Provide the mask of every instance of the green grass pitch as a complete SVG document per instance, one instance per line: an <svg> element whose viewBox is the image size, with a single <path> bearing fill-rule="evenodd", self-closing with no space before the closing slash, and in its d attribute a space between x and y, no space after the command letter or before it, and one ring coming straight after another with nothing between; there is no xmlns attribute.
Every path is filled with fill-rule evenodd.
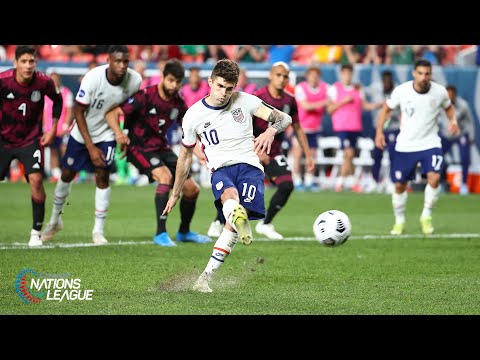
<svg viewBox="0 0 480 360"><path fill-rule="evenodd" d="M105 234L110 243L105 246L91 246L95 186L91 184L74 184L63 217L65 227L42 249L26 249L31 227L30 191L27 184L0 183L0 314L120 314L197 315L226 314L230 315L308 314L480 314L480 203L477 195L465 196L442 194L433 214L435 235L426 237L421 234L418 220L423 204L423 193L410 193L407 208L407 234L395 239L388 234L393 222L390 196L327 192L311 193L294 192L286 206L274 220L275 228L288 239L272 241L256 237L251 246L237 245L232 254L218 272L211 286L214 291L211 295L191 291L192 284L204 268L211 254L213 244L180 244L175 248L162 248L151 243L155 228L154 187L113 186L110 209L106 224ZM93 290L92 301L48 301L44 299L39 304L26 304L16 295L15 282L17 275L26 268L45 274L68 274L81 280L81 288ZM351 238L342 246L335 248L323 247L313 239L312 224L318 214L329 209L339 209L349 214L353 229ZM205 234L215 214L210 189L202 189L191 229ZM177 205L166 223L169 232L173 239L180 220ZM50 216L54 186L46 184L47 197L46 222ZM266 198L267 204L274 190L268 188Z"/></svg>

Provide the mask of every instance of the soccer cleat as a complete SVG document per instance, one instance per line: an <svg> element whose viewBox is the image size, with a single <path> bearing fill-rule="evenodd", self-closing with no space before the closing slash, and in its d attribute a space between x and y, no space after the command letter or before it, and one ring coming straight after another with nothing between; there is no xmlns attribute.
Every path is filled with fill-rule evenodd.
<svg viewBox="0 0 480 360"><path fill-rule="evenodd" d="M174 247L177 246L171 239L166 231L161 233L156 235L153 239L154 244L162 246L170 247Z"/></svg>
<svg viewBox="0 0 480 360"><path fill-rule="evenodd" d="M363 192L363 189L361 185L357 183L353 185L351 189L352 192L361 193Z"/></svg>
<svg viewBox="0 0 480 360"><path fill-rule="evenodd" d="M256 232L259 234L265 235L268 239L275 240L282 240L283 236L277 232L276 231L273 224L270 223L265 225L263 220L260 220L257 224L255 228Z"/></svg>
<svg viewBox="0 0 480 360"><path fill-rule="evenodd" d="M429 235L433 233L434 229L432 223L432 217L430 216L426 216L424 217L420 217L420 221L422 229L422 231L425 235Z"/></svg>
<svg viewBox="0 0 480 360"><path fill-rule="evenodd" d="M94 244L99 245L104 245L108 243L107 239L106 239L102 233L99 233L97 232L92 234L92 240Z"/></svg>
<svg viewBox="0 0 480 360"><path fill-rule="evenodd" d="M469 194L469 190L467 185L463 183L462 184L460 188L459 193L462 195L467 195Z"/></svg>
<svg viewBox="0 0 480 360"><path fill-rule="evenodd" d="M295 185L295 190L297 191L301 191L299 192L304 191L305 191L305 186L302 184L297 184L299 185Z"/></svg>
<svg viewBox="0 0 480 360"><path fill-rule="evenodd" d="M336 193L337 192L343 192L344 188L342 184L336 184L334 189Z"/></svg>
<svg viewBox="0 0 480 360"><path fill-rule="evenodd" d="M43 244L41 238L40 240L41 232L32 229L31 232L30 241L29 239L28 246L31 247L35 247L42 246Z"/></svg>
<svg viewBox="0 0 480 360"><path fill-rule="evenodd" d="M235 224L240 239L244 245L250 245L253 237L247 213L244 207L239 203L233 210L232 222Z"/></svg>
<svg viewBox="0 0 480 360"><path fill-rule="evenodd" d="M405 229L405 224L403 223L397 223L395 224L394 224L393 228L390 232L391 235L402 235Z"/></svg>
<svg viewBox="0 0 480 360"><path fill-rule="evenodd" d="M177 242L185 242L204 243L208 243L212 241L209 237L190 231L186 233L183 233L177 232L176 237Z"/></svg>
<svg viewBox="0 0 480 360"><path fill-rule="evenodd" d="M207 233L207 235L211 237L218 238L221 234L223 230L223 224L218 220L216 220L212 222Z"/></svg>
<svg viewBox="0 0 480 360"><path fill-rule="evenodd" d="M59 231L63 229L63 222L61 218L59 217L58 221L56 224L48 223L46 227L41 236L41 240L44 242L49 240Z"/></svg>
<svg viewBox="0 0 480 360"><path fill-rule="evenodd" d="M320 191L320 187L315 184L313 184L305 186L304 190L308 192L318 192Z"/></svg>
<svg viewBox="0 0 480 360"><path fill-rule="evenodd" d="M193 290L206 293L210 293L214 291L209 287L209 282L212 278L212 274L210 273L203 272L199 277L195 283L193 287Z"/></svg>

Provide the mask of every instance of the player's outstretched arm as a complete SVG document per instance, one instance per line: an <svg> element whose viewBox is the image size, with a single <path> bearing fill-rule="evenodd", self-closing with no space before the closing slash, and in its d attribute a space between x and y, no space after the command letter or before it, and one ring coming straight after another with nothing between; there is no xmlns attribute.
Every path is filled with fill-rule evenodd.
<svg viewBox="0 0 480 360"><path fill-rule="evenodd" d="M179 198L183 188L185 182L188 176L192 163L193 152L193 148L187 148L182 146L178 157L175 176L175 181L171 195L162 214L162 215L166 215L170 213L177 202Z"/></svg>
<svg viewBox="0 0 480 360"><path fill-rule="evenodd" d="M278 110L262 101L262 102L256 111L254 115L266 121L273 123L272 126L267 128L264 133L261 134L255 139L254 144L255 148L254 149L257 154L270 153L271 145L273 141L276 134L281 132L285 130L292 122L291 116L282 111Z"/></svg>

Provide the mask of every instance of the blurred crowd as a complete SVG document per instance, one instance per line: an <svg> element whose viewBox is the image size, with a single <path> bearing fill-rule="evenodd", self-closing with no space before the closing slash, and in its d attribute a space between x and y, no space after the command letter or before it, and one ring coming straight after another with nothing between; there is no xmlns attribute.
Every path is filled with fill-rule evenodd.
<svg viewBox="0 0 480 360"><path fill-rule="evenodd" d="M358 112L371 111L374 129L379 109L396 85L391 71L383 71L381 80L363 88L358 84L353 84L353 63L380 64L412 64L420 57L430 60L434 64L453 65L457 53L477 46L449 45L436 46L406 45L270 45L130 45L132 66L143 78L142 88L160 83L163 71L153 76L146 76L147 63L156 63L159 70L163 70L163 65L169 58L177 58L186 63L190 63L189 74L180 90L188 107L209 94L208 82L200 76L200 64L224 58L230 58L240 62L281 62L306 66L303 82L286 84L285 90L294 95L300 109L304 107L314 116L308 122L300 117L300 124L309 138L310 150L317 167L314 172L307 173L303 167L303 153L289 128L284 146L285 155L293 167L294 184L297 190L318 191L320 187L337 191L351 190L358 192L391 192L392 183L387 175L390 161L385 158L387 154L374 148L373 139L368 139L372 134L363 133L358 146L352 145L350 155L341 147L338 139L331 144L332 138L323 132L322 121L328 98L335 98L336 92L329 91L335 86L322 80L321 64L336 63L343 65L339 80L347 89L354 85L360 99ZM446 117L441 115L440 123L442 146L445 152L452 150L452 140L458 141L460 157L451 155L446 162L442 180L446 184L447 164L460 163L462 170L460 193L467 194L470 159L469 149L474 140L473 118L467 102L456 94L456 87L450 86L449 94L459 109L459 118L464 117L467 124L460 138L448 140L445 129ZM62 93L64 110L57 126L57 138L54 144L46 150L45 170L50 182L57 182L60 176L60 160L64 155L73 119L74 93L62 83L61 75L50 69L48 73ZM40 45L38 49L39 58L46 61L87 62L89 70L106 61L107 45ZM140 186L149 184L148 178L139 174L137 168L116 156L112 180L116 185L133 184ZM258 84L251 82L244 67L242 67L236 90L254 94L258 89ZM200 184L209 187L209 172L195 160L192 169ZM180 149L181 129L175 124L166 136L176 152ZM22 163L13 162L8 179L13 182L24 180ZM44 133L51 128L52 118L50 99L45 100ZM389 130L392 136L389 153L394 145L399 125L398 121L390 121ZM94 175L83 171L76 178L77 182L93 182ZM15 45L4 46L7 57L15 49ZM341 170L346 163L349 170Z"/></svg>
<svg viewBox="0 0 480 360"><path fill-rule="evenodd" d="M176 58L186 63L213 63L223 58L228 58L238 62L263 63L261 62L274 63L280 60L292 65L330 64L353 64L357 63L372 64L413 64L417 59L422 58L429 60L432 64L445 65L466 65L462 55L469 56L470 65L480 65L480 55L476 50L478 45L128 45L130 52L131 60L141 60L147 62L163 62L172 58ZM108 45L37 45L40 60L66 62L106 62ZM0 45L0 61L13 61L16 45ZM475 56L471 57L472 52Z"/></svg>

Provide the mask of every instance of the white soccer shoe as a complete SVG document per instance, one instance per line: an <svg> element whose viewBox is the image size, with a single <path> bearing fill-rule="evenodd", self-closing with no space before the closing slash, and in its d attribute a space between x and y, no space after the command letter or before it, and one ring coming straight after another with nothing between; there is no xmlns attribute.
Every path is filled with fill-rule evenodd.
<svg viewBox="0 0 480 360"><path fill-rule="evenodd" d="M40 240L41 232L32 229L31 232L30 241L29 239L28 246L31 247L35 247L42 246L43 244L41 238Z"/></svg>
<svg viewBox="0 0 480 360"><path fill-rule="evenodd" d="M223 224L218 220L216 220L212 222L208 230L207 235L210 237L214 238L218 238L221 234L223 230Z"/></svg>
<svg viewBox="0 0 480 360"><path fill-rule="evenodd" d="M255 228L256 232L259 234L265 235L268 239L273 240L282 240L283 236L277 232L276 231L273 224L272 223L268 224L264 224L263 220L260 220L257 224Z"/></svg>
<svg viewBox="0 0 480 360"><path fill-rule="evenodd" d="M46 227L41 236L41 240L44 242L49 240L59 231L63 229L63 221L59 218L57 223L56 224L48 223Z"/></svg>
<svg viewBox="0 0 480 360"><path fill-rule="evenodd" d="M94 244L99 245L104 245L108 243L107 239L106 239L102 233L98 233L98 232L92 234L92 240Z"/></svg>
<svg viewBox="0 0 480 360"><path fill-rule="evenodd" d="M199 277L193 287L193 290L196 291L207 293L211 293L214 291L209 287L209 283L208 283L211 279L212 275L207 273L203 272Z"/></svg>

